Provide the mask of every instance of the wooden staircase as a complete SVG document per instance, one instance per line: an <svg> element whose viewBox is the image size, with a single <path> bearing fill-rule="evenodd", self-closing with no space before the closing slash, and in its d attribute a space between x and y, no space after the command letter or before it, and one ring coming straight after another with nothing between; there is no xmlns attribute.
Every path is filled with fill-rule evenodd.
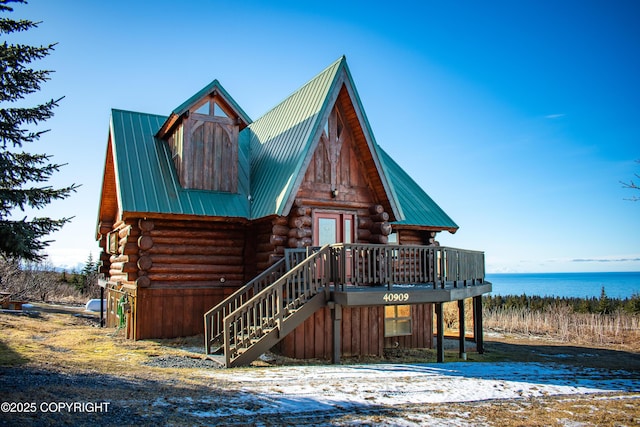
<svg viewBox="0 0 640 427"><path fill-rule="evenodd" d="M247 365L271 348L320 308L326 305L329 295L329 287L332 263L330 256L331 248L327 245L314 252L313 250L289 251L286 256L205 314L205 348L207 354L223 353L225 367L231 367Z"/></svg>

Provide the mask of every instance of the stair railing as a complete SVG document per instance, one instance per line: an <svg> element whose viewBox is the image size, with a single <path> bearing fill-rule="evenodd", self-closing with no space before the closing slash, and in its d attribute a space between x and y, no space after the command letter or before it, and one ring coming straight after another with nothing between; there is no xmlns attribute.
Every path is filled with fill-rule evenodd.
<svg viewBox="0 0 640 427"><path fill-rule="evenodd" d="M233 360L264 336L276 329L278 330L279 338L283 338L286 334L283 327L287 319L308 300L322 291L328 293L331 280L331 265L329 261L332 249L327 245L309 256L269 286L258 292L241 306L228 314L224 319L224 349L226 366L232 366Z"/></svg>
<svg viewBox="0 0 640 427"><path fill-rule="evenodd" d="M223 332L223 319L230 313L236 310L260 291L272 284L286 272L285 259L281 259L257 276L210 310L204 315L205 337L205 348L206 354L209 354L222 346L223 342L222 336Z"/></svg>

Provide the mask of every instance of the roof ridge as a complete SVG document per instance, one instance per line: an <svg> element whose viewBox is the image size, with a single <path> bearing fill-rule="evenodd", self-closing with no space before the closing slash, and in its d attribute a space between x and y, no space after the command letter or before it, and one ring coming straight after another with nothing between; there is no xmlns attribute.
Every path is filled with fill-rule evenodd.
<svg viewBox="0 0 640 427"><path fill-rule="evenodd" d="M219 90L224 98L246 123L251 123L252 121L249 116L228 92L219 81L218 79L215 79L203 87L198 91L183 102L176 108L172 110L172 114L180 115L194 103L215 90Z"/></svg>
<svg viewBox="0 0 640 427"><path fill-rule="evenodd" d="M279 107L295 95L300 92L306 87L313 83L321 76L326 72L335 67L337 72L338 67L344 63L346 64L346 57L347 56L343 55L333 62L303 84L280 101L276 103L273 107L268 110L254 121L253 120L252 124L257 122L268 115Z"/></svg>
<svg viewBox="0 0 640 427"><path fill-rule="evenodd" d="M127 113L131 114L135 114L151 116L160 117L165 119L169 116L165 115L152 113L130 110L115 108L111 108L111 112Z"/></svg>

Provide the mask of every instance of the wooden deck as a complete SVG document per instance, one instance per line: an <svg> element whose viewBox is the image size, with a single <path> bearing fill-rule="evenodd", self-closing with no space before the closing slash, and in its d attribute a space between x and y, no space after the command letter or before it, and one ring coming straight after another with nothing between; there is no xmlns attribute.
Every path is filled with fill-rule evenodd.
<svg viewBox="0 0 640 427"><path fill-rule="evenodd" d="M339 360L339 324L342 306L379 306L435 303L439 338L442 337L442 302L461 301L467 298L474 298L474 312L481 312L481 295L491 291L491 283L484 282L484 253L445 247L360 244L335 244L322 247L288 251L285 258L239 290L226 300L205 314L205 342L207 354L223 348L227 367L249 363L282 339L321 307L328 307L332 310L334 345L334 361ZM482 323L480 318L474 323L476 339L480 335L478 350L482 349ZM442 359L443 348L438 344L438 360Z"/></svg>

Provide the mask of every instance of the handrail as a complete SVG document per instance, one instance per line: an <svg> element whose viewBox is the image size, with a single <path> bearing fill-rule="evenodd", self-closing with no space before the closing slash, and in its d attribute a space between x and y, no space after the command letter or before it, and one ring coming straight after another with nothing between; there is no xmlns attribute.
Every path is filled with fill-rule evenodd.
<svg viewBox="0 0 640 427"><path fill-rule="evenodd" d="M240 288L220 303L204 314L205 338L205 348L206 354L210 354L212 346L216 340L220 339L223 332L223 320L227 315L240 307L254 295L273 283L286 272L285 263L285 258L279 260L260 274Z"/></svg>
<svg viewBox="0 0 640 427"><path fill-rule="evenodd" d="M205 314L205 344L207 353L211 352L212 344L224 346L226 366L230 366L237 357L263 336L276 333L282 337L292 325L282 329L284 321L306 302L324 290L328 297L330 290L345 291L358 287L382 285L392 289L394 285L426 284L436 289L473 286L483 284L485 275L484 252L437 246L354 244L339 244L324 246L301 261L297 255L288 272L284 258L278 262Z"/></svg>
<svg viewBox="0 0 640 427"><path fill-rule="evenodd" d="M349 286L367 286L384 285L391 289L394 285L413 284L431 284L434 289L438 288L466 286L482 283L485 275L484 252L439 246L394 245L357 244L331 244L335 276L335 286L343 291L348 290Z"/></svg>
<svg viewBox="0 0 640 427"><path fill-rule="evenodd" d="M330 246L326 245L295 266L272 284L257 293L240 307L229 313L224 319L224 349L226 366L232 366L232 362L242 351L247 349L255 342L275 327L282 332L282 327L287 318L291 315L308 300L324 289L327 293L330 280L331 265L328 257L331 252Z"/></svg>

